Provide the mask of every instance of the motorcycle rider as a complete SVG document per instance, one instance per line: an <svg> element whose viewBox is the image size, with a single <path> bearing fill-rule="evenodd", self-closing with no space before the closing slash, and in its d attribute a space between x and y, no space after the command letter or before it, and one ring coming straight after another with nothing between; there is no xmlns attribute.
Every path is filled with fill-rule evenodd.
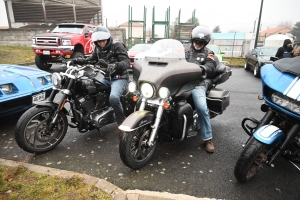
<svg viewBox="0 0 300 200"><path fill-rule="evenodd" d="M198 116L198 121L200 125L201 133L201 137L205 144L207 152L213 153L215 149L214 145L212 141L212 128L211 128L209 112L206 101L207 83L204 78L213 78L215 69L217 65L216 63L217 57L215 57L213 52L205 46L208 44L211 38L211 31L205 26L201 25L196 27L192 30L191 41L191 45L190 49L186 51L186 60L189 62L196 63L202 68L204 76L201 79L199 83L192 91L192 95Z"/></svg>
<svg viewBox="0 0 300 200"><path fill-rule="evenodd" d="M90 63L93 61L97 61L96 65L99 65L106 68L106 75L100 81L107 86L111 88L110 96L109 101L114 111L117 123L121 125L125 118L122 105L120 100L121 94L125 91L127 87L129 82L129 78L127 70L130 68L130 61L128 56L126 47L123 43L114 41L111 36L110 32L106 27L102 26L97 26L93 31L92 35L92 39L95 45L94 51L91 57L85 58L81 58L81 57L73 59L72 62L74 64L83 64Z"/></svg>

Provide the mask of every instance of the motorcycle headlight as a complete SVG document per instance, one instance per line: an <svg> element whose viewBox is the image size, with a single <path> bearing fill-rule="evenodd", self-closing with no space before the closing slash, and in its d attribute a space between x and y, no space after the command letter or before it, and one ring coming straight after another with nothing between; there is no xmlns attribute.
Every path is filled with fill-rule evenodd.
<svg viewBox="0 0 300 200"><path fill-rule="evenodd" d="M153 97L155 93L155 89L154 88L151 84L147 83L143 83L141 86L141 91L142 95L146 98L151 98Z"/></svg>
<svg viewBox="0 0 300 200"><path fill-rule="evenodd" d="M169 97L170 96L170 92L168 88L164 87L163 87L159 89L158 93L160 98L165 99Z"/></svg>
<svg viewBox="0 0 300 200"><path fill-rule="evenodd" d="M52 82L54 87L57 88L61 88L62 84L61 86L61 79L62 81L60 74L55 72L55 73L52 74Z"/></svg>
<svg viewBox="0 0 300 200"><path fill-rule="evenodd" d="M278 93L273 93L271 97L271 100L276 104L280 106L284 107L284 108L289 110L300 115L300 102L299 102L288 97L280 94Z"/></svg>
<svg viewBox="0 0 300 200"><path fill-rule="evenodd" d="M130 82L128 86L129 93L130 91L132 93L136 91L136 83L134 82Z"/></svg>
<svg viewBox="0 0 300 200"><path fill-rule="evenodd" d="M65 46L70 46L71 44L71 40L67 39L62 39L62 45Z"/></svg>

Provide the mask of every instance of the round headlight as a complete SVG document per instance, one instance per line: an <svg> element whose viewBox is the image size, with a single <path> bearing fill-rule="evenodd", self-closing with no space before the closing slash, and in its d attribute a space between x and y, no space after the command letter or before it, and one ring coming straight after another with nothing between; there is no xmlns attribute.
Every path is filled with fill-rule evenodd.
<svg viewBox="0 0 300 200"><path fill-rule="evenodd" d="M57 88L61 88L61 78L60 74L55 72L55 73L52 74L52 80L53 86Z"/></svg>
<svg viewBox="0 0 300 200"><path fill-rule="evenodd" d="M158 93L160 98L164 99L169 97L170 96L170 92L168 88L164 87L163 87L159 89Z"/></svg>
<svg viewBox="0 0 300 200"><path fill-rule="evenodd" d="M151 84L147 83L143 83L141 86L141 91L142 95L146 98L151 98L153 97L155 93L153 92L155 92L154 88Z"/></svg>
<svg viewBox="0 0 300 200"><path fill-rule="evenodd" d="M135 82L131 82L128 84L128 88L129 92L133 93L134 92L136 91L136 83Z"/></svg>

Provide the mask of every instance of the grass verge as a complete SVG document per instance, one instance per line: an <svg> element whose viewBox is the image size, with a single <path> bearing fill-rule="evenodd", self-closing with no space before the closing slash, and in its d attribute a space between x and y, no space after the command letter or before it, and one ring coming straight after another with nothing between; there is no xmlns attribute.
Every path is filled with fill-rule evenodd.
<svg viewBox="0 0 300 200"><path fill-rule="evenodd" d="M0 63L3 64L20 64L34 62L35 58L35 55L32 50L31 47L11 46L0 46ZM232 58L226 57L222 60L229 62L231 66L236 67L244 66L245 60L245 58Z"/></svg>
<svg viewBox="0 0 300 200"><path fill-rule="evenodd" d="M0 165L0 200L5 199L5 200L22 199L34 200L35 199L55 199L68 200L72 199L97 200L109 200L111 199L110 195L104 192L93 185L89 185L84 183L82 178L78 176L74 176L68 179L66 179L56 176L51 176L43 174L36 173L28 170L28 169L21 165L14 167Z"/></svg>

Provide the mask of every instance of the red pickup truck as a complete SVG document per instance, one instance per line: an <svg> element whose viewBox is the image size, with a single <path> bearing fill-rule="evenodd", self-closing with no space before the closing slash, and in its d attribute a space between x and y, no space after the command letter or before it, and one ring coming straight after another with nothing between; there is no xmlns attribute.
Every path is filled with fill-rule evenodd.
<svg viewBox="0 0 300 200"><path fill-rule="evenodd" d="M94 49L94 44L91 38L92 32L95 27L94 25L77 23L61 23L56 26L52 31L48 31L44 33L36 35L32 38L32 48L34 53L36 54L35 59L35 63L38 68L44 70L50 69L53 63L60 63L61 61L58 57L62 55L66 58L70 58L83 57L91 55Z"/></svg>

